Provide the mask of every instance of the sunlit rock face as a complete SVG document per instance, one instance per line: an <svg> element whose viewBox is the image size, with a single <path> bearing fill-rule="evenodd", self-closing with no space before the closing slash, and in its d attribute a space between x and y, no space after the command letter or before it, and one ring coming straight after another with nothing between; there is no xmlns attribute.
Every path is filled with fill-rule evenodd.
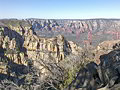
<svg viewBox="0 0 120 90"><path fill-rule="evenodd" d="M45 59L45 57L49 57L49 55L55 59L58 60L57 62L60 60L64 60L65 56L68 55L69 55L69 53L77 54L78 53L78 49L79 49L77 45L71 41L69 43L68 41L64 39L64 37L60 35L53 38L43 38L37 37L33 35L34 36L30 36L29 38L29 36L25 38L24 45L24 46L27 50L28 57L31 57L33 59L37 59L42 58L40 59Z"/></svg>

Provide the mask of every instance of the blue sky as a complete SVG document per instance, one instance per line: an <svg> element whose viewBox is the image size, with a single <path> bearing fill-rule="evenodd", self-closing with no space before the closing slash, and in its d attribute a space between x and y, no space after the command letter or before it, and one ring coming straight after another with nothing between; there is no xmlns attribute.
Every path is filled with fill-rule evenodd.
<svg viewBox="0 0 120 90"><path fill-rule="evenodd" d="M33 18L50 19L82 19L99 18L120 18L120 0L0 0L0 18L16 18L20 19L25 18Z"/></svg>

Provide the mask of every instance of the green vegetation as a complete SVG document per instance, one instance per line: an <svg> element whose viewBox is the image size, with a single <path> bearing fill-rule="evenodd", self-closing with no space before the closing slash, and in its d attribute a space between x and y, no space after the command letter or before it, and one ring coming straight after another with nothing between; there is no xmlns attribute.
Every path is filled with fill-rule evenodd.
<svg viewBox="0 0 120 90"><path fill-rule="evenodd" d="M2 27L0 27L0 36L4 36L4 28Z"/></svg>
<svg viewBox="0 0 120 90"><path fill-rule="evenodd" d="M15 50L18 55L20 52L20 47L18 46L16 46Z"/></svg>
<svg viewBox="0 0 120 90"><path fill-rule="evenodd" d="M65 88L69 87L68 86L75 78L76 73L78 69L74 68L76 69L68 70L68 71L65 77L64 83L63 86Z"/></svg>

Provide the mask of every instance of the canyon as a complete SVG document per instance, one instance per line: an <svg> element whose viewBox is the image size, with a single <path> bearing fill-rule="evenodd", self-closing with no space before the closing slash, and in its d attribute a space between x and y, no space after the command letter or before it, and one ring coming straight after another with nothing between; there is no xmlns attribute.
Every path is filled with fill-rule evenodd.
<svg viewBox="0 0 120 90"><path fill-rule="evenodd" d="M104 62L105 62L107 66L108 62L104 60L116 60L117 63L117 57L119 58L120 40L120 30L119 32L120 26L120 20L118 19L97 19L75 20L71 20L41 19L36 19L32 18L30 19L25 19L21 20L15 19L1 19L0 22L0 78L4 80L5 79L7 78L8 80L13 81L16 85L21 86L23 90L28 85L30 89L26 89L29 90L40 90L44 85L44 90L65 90L63 89L69 86L72 87L79 85L79 83L73 81L79 81L79 76L80 78L82 74L78 71L82 69L80 68L86 67L90 64L88 63L94 62L95 63L97 67L101 65L101 67L105 66L100 64ZM95 89L101 88L99 84L96 84L99 86L94 89L87 89L89 88L91 84L87 83L88 84L89 84L87 88L84 90L97 90ZM32 82L32 81L35 76L37 76L36 77L40 83L36 81ZM104 85L108 85L109 82L106 81ZM95 84L100 81L95 79ZM74 90L83 90L80 88L78 89L71 89ZM83 82L81 82L80 85L84 84L87 84ZM26 84L25 80L31 84ZM20 87L14 87L17 88L20 90ZM101 56L102 58L104 61L101 61ZM86 70L85 73L89 73ZM35 87L37 89L32 89ZM116 52L118 52L117 56L116 53ZM69 90L68 87L67 90ZM83 71L84 73L84 68Z"/></svg>

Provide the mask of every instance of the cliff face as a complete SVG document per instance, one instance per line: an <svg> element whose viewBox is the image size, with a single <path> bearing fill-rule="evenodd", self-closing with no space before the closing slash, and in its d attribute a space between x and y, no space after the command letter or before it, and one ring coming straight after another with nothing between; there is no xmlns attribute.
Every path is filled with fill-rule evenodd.
<svg viewBox="0 0 120 90"><path fill-rule="evenodd" d="M77 51L79 50L77 45L71 42L66 41L63 36L60 35L56 37L52 38L48 39L50 38L39 38L33 35L34 36L29 36L25 38L24 46L27 50L27 52L28 56L35 60L36 59L40 59L38 58L44 59L45 57L50 58L48 57L52 57L57 60L57 62L61 60L64 60L65 56L70 54L71 53L75 54L79 53Z"/></svg>
<svg viewBox="0 0 120 90"><path fill-rule="evenodd" d="M43 67L35 61L38 60L43 60L47 61L52 60L56 63L58 63L63 60L68 56L71 54L78 55L81 50L82 52L82 48L81 48L71 41L67 41L62 35L59 35L55 37L51 38L42 38L36 35L34 31L31 27L30 25L23 26L20 24L14 26L14 25L9 24L9 27L3 26L0 27L0 48L4 49L3 50L2 53L9 59L13 61L14 63L26 65L27 67L27 60L29 59L34 60L34 65L40 69ZM40 72L43 72L47 69L44 70Z"/></svg>

